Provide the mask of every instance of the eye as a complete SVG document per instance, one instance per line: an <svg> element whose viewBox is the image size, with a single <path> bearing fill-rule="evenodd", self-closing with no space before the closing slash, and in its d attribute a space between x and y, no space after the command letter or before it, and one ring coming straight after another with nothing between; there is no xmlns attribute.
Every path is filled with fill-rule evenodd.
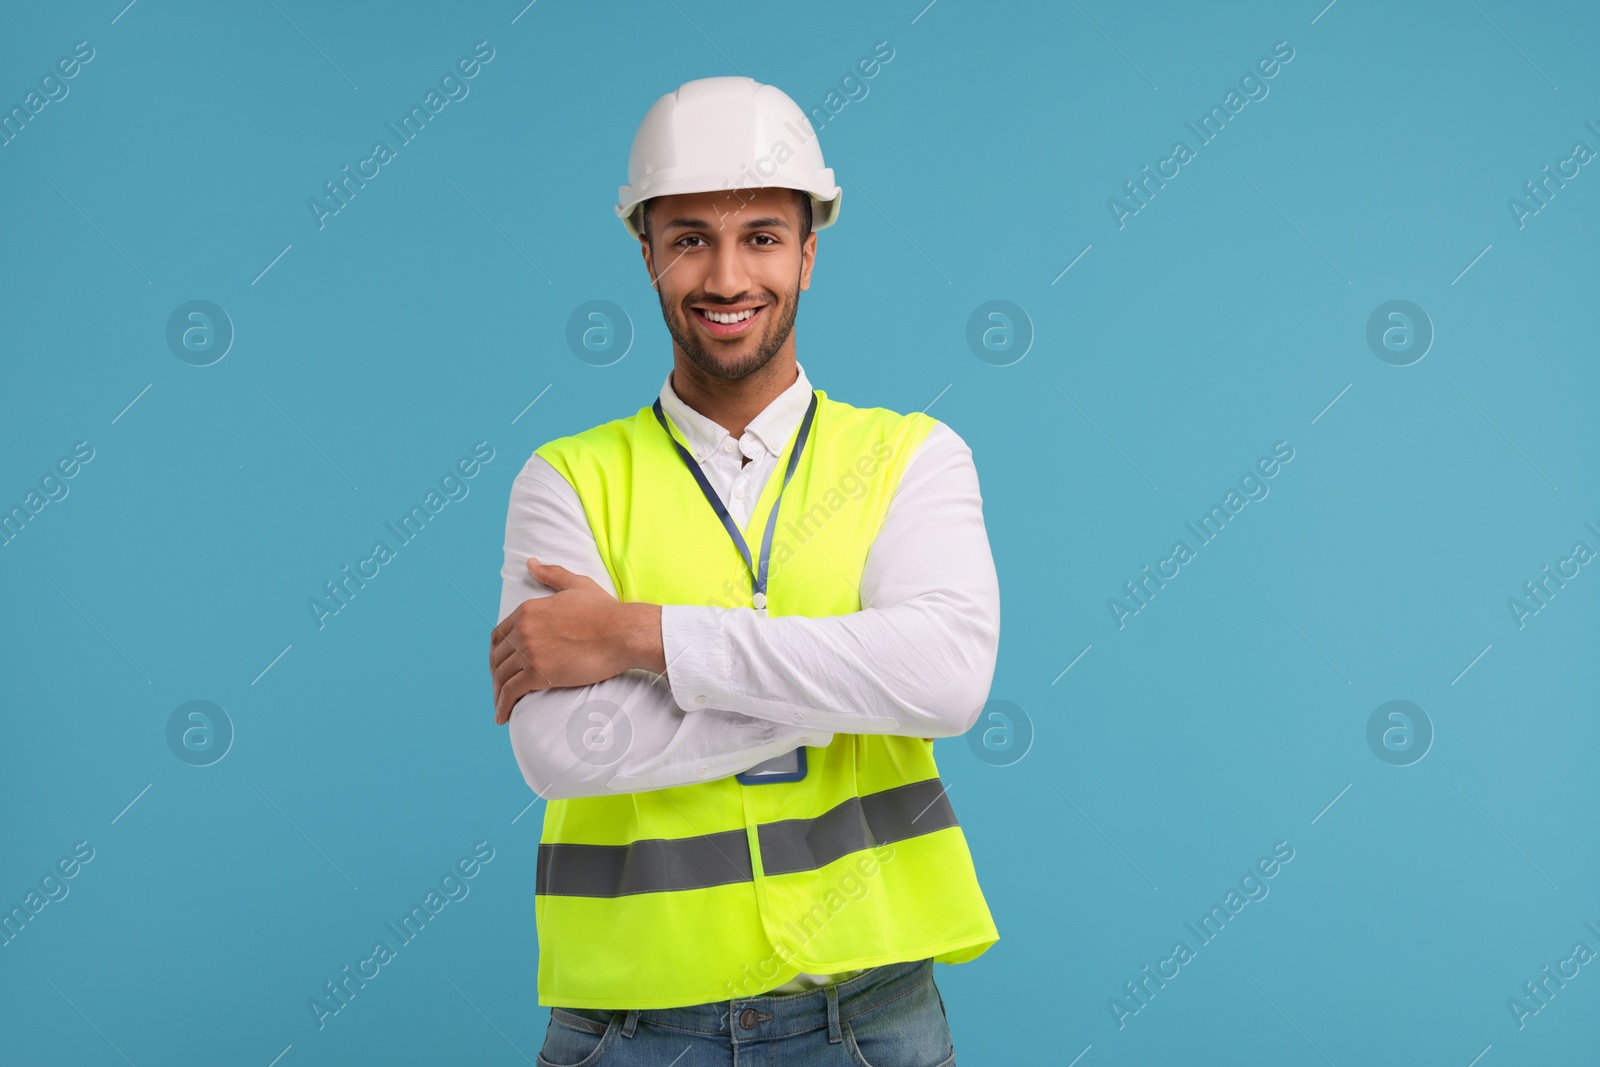
<svg viewBox="0 0 1600 1067"><path fill-rule="evenodd" d="M674 246L682 245L684 241L693 240L702 240L696 235L687 235L674 243Z"/></svg>
<svg viewBox="0 0 1600 1067"><path fill-rule="evenodd" d="M762 239L774 244L780 243L771 235L767 234L758 234L752 239Z"/></svg>

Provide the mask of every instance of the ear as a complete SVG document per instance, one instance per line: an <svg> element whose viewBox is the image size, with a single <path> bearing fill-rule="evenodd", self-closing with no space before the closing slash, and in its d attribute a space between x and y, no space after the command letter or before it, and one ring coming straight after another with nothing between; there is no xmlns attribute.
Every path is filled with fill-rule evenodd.
<svg viewBox="0 0 1600 1067"><path fill-rule="evenodd" d="M659 293L659 288L653 264L653 256L650 244L645 235L641 234L638 239L641 247L641 254L646 266L652 289Z"/></svg>
<svg viewBox="0 0 1600 1067"><path fill-rule="evenodd" d="M817 235L814 229L808 236L802 247L802 261L799 279L799 289L803 291L809 288L817 243Z"/></svg>

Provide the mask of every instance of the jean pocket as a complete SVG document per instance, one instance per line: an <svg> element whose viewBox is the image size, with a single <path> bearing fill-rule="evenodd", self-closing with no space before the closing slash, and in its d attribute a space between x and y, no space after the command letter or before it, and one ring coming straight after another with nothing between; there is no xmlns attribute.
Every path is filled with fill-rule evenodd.
<svg viewBox="0 0 1600 1067"><path fill-rule="evenodd" d="M551 1007L551 1016L544 1043L537 1055L538 1067L596 1067L620 1024L621 1013L613 1011Z"/></svg>
<svg viewBox="0 0 1600 1067"><path fill-rule="evenodd" d="M856 1067L954 1067L954 1052L952 1038L940 995L931 979L910 992L864 1014L841 1022L847 1048Z"/></svg>

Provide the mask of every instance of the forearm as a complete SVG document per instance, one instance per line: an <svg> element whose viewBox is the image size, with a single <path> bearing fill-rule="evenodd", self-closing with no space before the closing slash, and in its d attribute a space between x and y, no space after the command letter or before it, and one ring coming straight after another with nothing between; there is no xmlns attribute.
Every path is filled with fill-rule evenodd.
<svg viewBox="0 0 1600 1067"><path fill-rule="evenodd" d="M665 675L669 669L662 638L661 605L629 602L621 605L621 616L625 621L617 640L626 648L626 660L633 667L659 675Z"/></svg>
<svg viewBox="0 0 1600 1067"><path fill-rule="evenodd" d="M992 683L999 633L988 612L973 609L948 593L937 593L891 606L828 617L766 616L749 609L724 610L691 606L668 606L663 609L663 642L671 668L668 681L679 708L727 708L783 726L853 733L940 737L963 734L977 720Z"/></svg>
<svg viewBox="0 0 1600 1067"><path fill-rule="evenodd" d="M547 800L638 792L723 778L801 745L825 746L832 741L832 732L783 725L720 709L686 712L677 706L663 679L643 671L630 671L594 685L532 691L516 702L508 728L515 758L528 786Z"/></svg>

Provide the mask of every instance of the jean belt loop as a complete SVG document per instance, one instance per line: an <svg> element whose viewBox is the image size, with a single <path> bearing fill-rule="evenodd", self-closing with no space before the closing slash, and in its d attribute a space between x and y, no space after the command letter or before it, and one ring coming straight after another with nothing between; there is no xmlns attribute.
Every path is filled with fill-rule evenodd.
<svg viewBox="0 0 1600 1067"><path fill-rule="evenodd" d="M626 1012L625 1019L621 1029L622 1036L631 1039L635 1031L641 1012L635 1009L631 1009Z"/></svg>
<svg viewBox="0 0 1600 1067"><path fill-rule="evenodd" d="M828 1039L830 1043L840 1043L842 1039L838 1002L837 983L829 983L824 988L827 1005L828 1027Z"/></svg>

